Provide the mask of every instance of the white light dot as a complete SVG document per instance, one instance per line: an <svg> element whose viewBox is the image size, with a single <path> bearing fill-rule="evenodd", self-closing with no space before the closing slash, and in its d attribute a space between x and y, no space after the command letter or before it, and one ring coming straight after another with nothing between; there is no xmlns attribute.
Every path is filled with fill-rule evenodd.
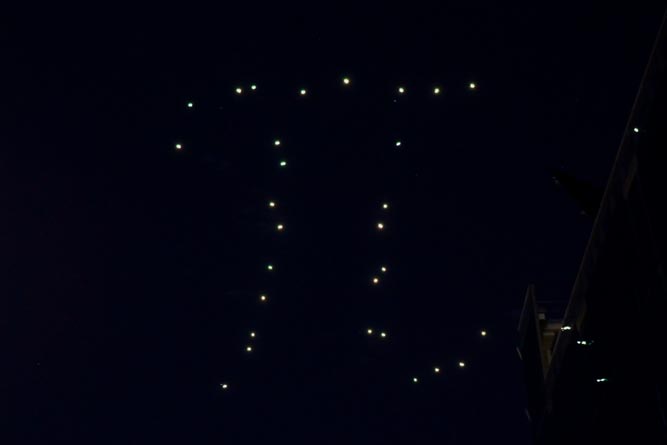
<svg viewBox="0 0 667 445"><path fill-rule="evenodd" d="M387 268L384 266L382 266L381 269L382 272L387 272Z"/></svg>
<svg viewBox="0 0 667 445"><path fill-rule="evenodd" d="M181 150L182 148L182 144L178 143L176 145L175 143L175 147L177 150Z"/></svg>
<svg viewBox="0 0 667 445"><path fill-rule="evenodd" d="M477 85L473 82L472 82L470 83L469 84L469 89L473 90L476 89Z"/></svg>
<svg viewBox="0 0 667 445"><path fill-rule="evenodd" d="M368 335L372 335L373 334L373 330L370 328L368 329L366 330L368 331L366 331Z"/></svg>
<svg viewBox="0 0 667 445"><path fill-rule="evenodd" d="M260 295L260 301L264 302L267 301L268 298L267 295Z"/></svg>
<svg viewBox="0 0 667 445"><path fill-rule="evenodd" d="M403 87L399 87L398 90L399 94L404 94L405 92L405 88Z"/></svg>
<svg viewBox="0 0 667 445"><path fill-rule="evenodd" d="M256 333L253 331L254 332L250 332L250 337L254 338L256 337Z"/></svg>
<svg viewBox="0 0 667 445"><path fill-rule="evenodd" d="M276 207L276 203L274 201L270 201L269 203L269 207L273 208Z"/></svg>
<svg viewBox="0 0 667 445"><path fill-rule="evenodd" d="M396 141L395 144L396 147L400 147L402 145L401 141Z"/></svg>
<svg viewBox="0 0 667 445"><path fill-rule="evenodd" d="M440 373L440 368L438 367L434 367L434 373Z"/></svg>
<svg viewBox="0 0 667 445"><path fill-rule="evenodd" d="M377 277L373 277L372 280L373 284L378 284L379 282L379 278Z"/></svg>
<svg viewBox="0 0 667 445"><path fill-rule="evenodd" d="M480 333L483 337L487 335L487 332L484 330L483 329Z"/></svg>
<svg viewBox="0 0 667 445"><path fill-rule="evenodd" d="M243 90L241 87L237 87L235 90L236 93L238 94L242 94Z"/></svg>
<svg viewBox="0 0 667 445"><path fill-rule="evenodd" d="M268 266L267 264L267 269L269 270L273 270L273 265L269 264Z"/></svg>
<svg viewBox="0 0 667 445"><path fill-rule="evenodd" d="M227 383L223 383L221 384L220 385L221 389L225 390L228 389L228 385Z"/></svg>
<svg viewBox="0 0 667 445"><path fill-rule="evenodd" d="M278 231L280 231L284 230L284 225L282 224L277 224L276 228L277 228Z"/></svg>
<svg viewBox="0 0 667 445"><path fill-rule="evenodd" d="M282 162L281 160L279 165L282 167L285 167L287 164L287 162L283 160Z"/></svg>
<svg viewBox="0 0 667 445"><path fill-rule="evenodd" d="M436 95L440 94L441 91L440 88L436 87L433 89L433 93Z"/></svg>
<svg viewBox="0 0 667 445"><path fill-rule="evenodd" d="M252 348L253 350L252 346L246 346L246 351L248 352L252 352Z"/></svg>
<svg viewBox="0 0 667 445"><path fill-rule="evenodd" d="M461 361L458 364L459 367L462 368L466 366L465 362Z"/></svg>
<svg viewBox="0 0 667 445"><path fill-rule="evenodd" d="M194 105L193 102L188 102L187 105L188 108L193 108Z"/></svg>
<svg viewBox="0 0 667 445"><path fill-rule="evenodd" d="M639 133L639 128L635 127L634 127L633 131L636 133Z"/></svg>
<svg viewBox="0 0 667 445"><path fill-rule="evenodd" d="M382 222L378 222L380 223L377 223L377 227L379 230L383 230L384 228L384 224Z"/></svg>
<svg viewBox="0 0 667 445"><path fill-rule="evenodd" d="M300 95L304 96L304 95L308 94L307 93L306 89L301 89L300 91Z"/></svg>
<svg viewBox="0 0 667 445"><path fill-rule="evenodd" d="M252 89L250 90L254 90L253 91L257 89L257 86L253 84L250 88Z"/></svg>
<svg viewBox="0 0 667 445"><path fill-rule="evenodd" d="M350 79L346 77L344 79L343 77L343 82L345 85L349 85L350 83Z"/></svg>
<svg viewBox="0 0 667 445"><path fill-rule="evenodd" d="M389 204L387 203L383 203L382 206L383 209L387 209L389 208Z"/></svg>
<svg viewBox="0 0 667 445"><path fill-rule="evenodd" d="M381 332L380 335L382 338L386 338L387 336L386 332Z"/></svg>
<svg viewBox="0 0 667 445"><path fill-rule="evenodd" d="M565 325L561 327L561 331L568 331L572 329L572 327L568 325Z"/></svg>
<svg viewBox="0 0 667 445"><path fill-rule="evenodd" d="M418 379L417 377L413 377L412 379L413 383L418 383Z"/></svg>
<svg viewBox="0 0 667 445"><path fill-rule="evenodd" d="M281 145L281 141L277 139L275 140L274 141L274 146L279 146Z"/></svg>

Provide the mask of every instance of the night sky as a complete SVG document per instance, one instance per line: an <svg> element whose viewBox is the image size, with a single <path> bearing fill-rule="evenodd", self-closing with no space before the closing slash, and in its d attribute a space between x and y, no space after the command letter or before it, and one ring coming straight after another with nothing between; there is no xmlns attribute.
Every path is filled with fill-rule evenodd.
<svg viewBox="0 0 667 445"><path fill-rule="evenodd" d="M534 282L540 299L566 301L593 221L552 180L550 169L560 169L603 188L664 10L664 5L603 6L455 2L441 5L271 7L155 10L53 10L4 20L1 34L4 86L0 107L3 244L9 310L3 320L11 342L10 420L16 444L276 444L436 444L530 443L519 360L515 347L517 322L526 287Z"/></svg>

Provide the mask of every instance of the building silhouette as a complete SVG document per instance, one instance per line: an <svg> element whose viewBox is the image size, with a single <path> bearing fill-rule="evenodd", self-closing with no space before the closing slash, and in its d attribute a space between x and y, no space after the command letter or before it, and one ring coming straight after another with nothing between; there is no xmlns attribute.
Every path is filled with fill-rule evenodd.
<svg viewBox="0 0 667 445"><path fill-rule="evenodd" d="M657 38L630 115L607 185L596 213L592 231L568 302L563 314L551 310L539 301L534 286L528 288L519 325L519 354L522 358L527 391L527 410L536 444L630 443L635 444L667 444L667 68L666 15Z"/></svg>

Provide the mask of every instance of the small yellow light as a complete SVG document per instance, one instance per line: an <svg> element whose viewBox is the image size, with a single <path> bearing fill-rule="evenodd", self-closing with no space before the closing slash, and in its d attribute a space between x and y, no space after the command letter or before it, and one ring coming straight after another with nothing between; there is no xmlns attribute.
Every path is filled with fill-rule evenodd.
<svg viewBox="0 0 667 445"><path fill-rule="evenodd" d="M484 330L481 331L481 336L485 337L487 334L488 333Z"/></svg>
<svg viewBox="0 0 667 445"><path fill-rule="evenodd" d="M344 79L343 77L343 82L345 85L349 85L350 83L350 79L346 77Z"/></svg>
<svg viewBox="0 0 667 445"><path fill-rule="evenodd" d="M219 385L221 386L220 387L224 390L228 389L228 385L227 383L223 383Z"/></svg>
<svg viewBox="0 0 667 445"><path fill-rule="evenodd" d="M300 95L305 96L307 93L306 89L301 89L300 91Z"/></svg>
<svg viewBox="0 0 667 445"><path fill-rule="evenodd" d="M366 330L368 331L366 331L368 335L372 335L373 331L370 327L369 329Z"/></svg>
<svg viewBox="0 0 667 445"><path fill-rule="evenodd" d="M384 224L382 222L378 222L380 223L377 223L377 227L379 230L383 230L384 228Z"/></svg>
<svg viewBox="0 0 667 445"><path fill-rule="evenodd" d="M471 82L469 85L469 88L472 90L476 89L476 87L477 87L475 83Z"/></svg>
<svg viewBox="0 0 667 445"><path fill-rule="evenodd" d="M399 87L398 90L399 93L401 94L405 93L405 88L403 87Z"/></svg>
<svg viewBox="0 0 667 445"><path fill-rule="evenodd" d="M396 141L395 144L396 147L400 147L402 145L401 141Z"/></svg>
<svg viewBox="0 0 667 445"><path fill-rule="evenodd" d="M254 338L256 337L256 333L253 331L251 332L250 333L250 337Z"/></svg>
<svg viewBox="0 0 667 445"><path fill-rule="evenodd" d="M384 266L382 266L381 269L382 272L387 272L387 268Z"/></svg>
<svg viewBox="0 0 667 445"><path fill-rule="evenodd" d="M436 373L440 373L440 368L438 367L434 367L434 372Z"/></svg>
<svg viewBox="0 0 667 445"><path fill-rule="evenodd" d="M246 351L248 352L252 352L252 346L246 346Z"/></svg>
<svg viewBox="0 0 667 445"><path fill-rule="evenodd" d="M434 94L436 95L440 94L441 90L439 89L441 88L435 87L433 91Z"/></svg>
<svg viewBox="0 0 667 445"><path fill-rule="evenodd" d="M413 383L418 383L418 379L417 377L413 377L412 379Z"/></svg>
<svg viewBox="0 0 667 445"><path fill-rule="evenodd" d="M462 361L461 360L458 364L459 367L462 368L466 366L466 364Z"/></svg>
<svg viewBox="0 0 667 445"><path fill-rule="evenodd" d="M274 201L270 201L269 203L269 207L274 208L276 207L276 203Z"/></svg>
<svg viewBox="0 0 667 445"><path fill-rule="evenodd" d="M260 295L260 301L264 302L267 301L268 298L267 295Z"/></svg>
<svg viewBox="0 0 667 445"><path fill-rule="evenodd" d="M281 145L281 141L277 139L275 140L274 141L274 146L279 146Z"/></svg>
<svg viewBox="0 0 667 445"><path fill-rule="evenodd" d="M375 284L378 284L379 282L379 278L377 277L373 277L372 281L374 285Z"/></svg>
<svg viewBox="0 0 667 445"><path fill-rule="evenodd" d="M388 209L389 207L388 203L383 203L382 206L383 209Z"/></svg>
<svg viewBox="0 0 667 445"><path fill-rule="evenodd" d="M276 226L278 231L280 231L284 230L284 226L283 224L279 224Z"/></svg>
<svg viewBox="0 0 667 445"><path fill-rule="evenodd" d="M177 150L181 150L182 148L182 144L178 143L176 145L175 143L175 147Z"/></svg>
<svg viewBox="0 0 667 445"><path fill-rule="evenodd" d="M386 332L381 332L380 335L382 338L386 338L387 336Z"/></svg>
<svg viewBox="0 0 667 445"><path fill-rule="evenodd" d="M238 94L242 94L243 91L241 87L237 87L235 90L236 93Z"/></svg>

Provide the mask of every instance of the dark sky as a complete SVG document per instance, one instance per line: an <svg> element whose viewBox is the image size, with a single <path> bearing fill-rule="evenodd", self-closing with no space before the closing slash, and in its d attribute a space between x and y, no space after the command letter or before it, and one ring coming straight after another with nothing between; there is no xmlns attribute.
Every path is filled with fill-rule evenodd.
<svg viewBox="0 0 667 445"><path fill-rule="evenodd" d="M543 300L567 300L592 223L551 179L550 168L561 168L598 186L604 186L665 5L595 6L584 4L542 6L538 3L452 2L435 6L405 4L400 8L327 5L201 9L39 11L4 20L1 35L4 85L0 111L4 257L8 264L9 317L4 317L13 350L10 412L17 444L239 444L434 444L529 443L515 332L526 286L533 282Z"/></svg>

